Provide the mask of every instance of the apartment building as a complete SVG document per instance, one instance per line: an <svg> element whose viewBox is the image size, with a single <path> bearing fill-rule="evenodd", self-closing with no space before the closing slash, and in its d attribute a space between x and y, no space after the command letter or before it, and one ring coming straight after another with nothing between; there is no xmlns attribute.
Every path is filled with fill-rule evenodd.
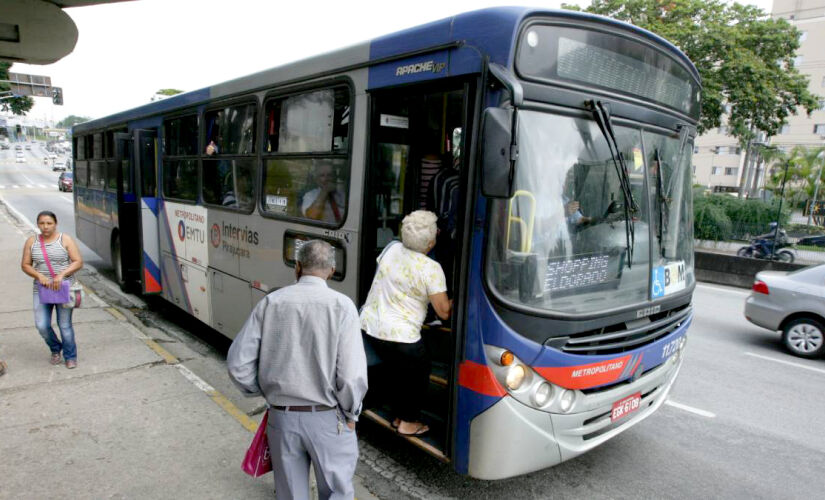
<svg viewBox="0 0 825 500"><path fill-rule="evenodd" d="M803 111L788 118L787 123L776 136L769 138L769 143L789 152L796 145L813 147L825 145L825 0L774 0L771 15L775 18L783 18L794 24L800 31L801 45L795 60L796 67L803 73L809 76L809 91L821 97L819 108L809 116ZM740 148L736 139L728 135L724 126L701 135L696 142L693 159L694 183L703 185L715 191L735 191L744 172L745 151ZM765 171L760 171L759 187L764 185Z"/></svg>

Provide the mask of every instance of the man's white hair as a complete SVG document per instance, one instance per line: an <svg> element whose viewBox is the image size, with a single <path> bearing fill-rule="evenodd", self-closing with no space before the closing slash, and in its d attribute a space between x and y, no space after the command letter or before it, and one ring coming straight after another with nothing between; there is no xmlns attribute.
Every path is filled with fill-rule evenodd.
<svg viewBox="0 0 825 500"><path fill-rule="evenodd" d="M424 210L416 210L405 217L402 222L401 233L402 244L409 249L422 253L426 252L429 245L436 239L437 231L437 216L432 212Z"/></svg>
<svg viewBox="0 0 825 500"><path fill-rule="evenodd" d="M333 247L325 241L316 239L308 241L299 248L296 256L297 260L305 271L312 272L318 271L323 272L329 271L335 267L335 253Z"/></svg>

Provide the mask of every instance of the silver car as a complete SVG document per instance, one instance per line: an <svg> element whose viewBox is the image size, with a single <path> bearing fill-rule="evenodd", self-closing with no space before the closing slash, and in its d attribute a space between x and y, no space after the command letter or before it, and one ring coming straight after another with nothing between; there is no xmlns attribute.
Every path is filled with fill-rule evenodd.
<svg viewBox="0 0 825 500"><path fill-rule="evenodd" d="M825 264L803 268L794 272L764 271L757 273L752 291L745 304L745 316L751 322L757 325L774 331L781 330L783 343L792 354L807 358L821 357L825 349Z"/></svg>

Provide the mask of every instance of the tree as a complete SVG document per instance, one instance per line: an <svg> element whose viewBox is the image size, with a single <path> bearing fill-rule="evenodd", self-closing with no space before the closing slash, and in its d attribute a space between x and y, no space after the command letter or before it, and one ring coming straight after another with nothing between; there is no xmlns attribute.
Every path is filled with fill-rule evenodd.
<svg viewBox="0 0 825 500"><path fill-rule="evenodd" d="M822 177L822 170L825 166L825 147L813 147L795 146L789 155L778 154L765 160L774 160L771 175L767 183L767 187L772 188L776 193L780 189L784 174L785 162L788 162L788 171L785 189L785 199L790 201L796 208L804 205L805 200L812 199L818 177ZM818 197L823 195L821 185Z"/></svg>
<svg viewBox="0 0 825 500"><path fill-rule="evenodd" d="M165 88L167 89L162 89L158 90L150 100L154 101L162 99L179 94L185 92L182 90L170 88Z"/></svg>
<svg viewBox="0 0 825 500"><path fill-rule="evenodd" d="M787 117L801 107L810 113L818 107L818 97L808 91L808 77L799 72L793 61L800 44L798 29L783 19L772 19L761 9L736 3L730 4L722 0L594 0L586 11L626 21L651 31L669 40L682 50L696 65L702 80L702 113L698 129L699 134L720 126L727 107L729 133L737 138L744 148L760 131L771 137L777 133ZM579 10L578 6L563 4L564 8Z"/></svg>
<svg viewBox="0 0 825 500"><path fill-rule="evenodd" d="M74 115L70 115L65 118L57 123L56 126L58 128L69 128L76 124L85 122L91 120L91 117L78 116Z"/></svg>
<svg viewBox="0 0 825 500"><path fill-rule="evenodd" d="M13 97L0 101L0 108L3 111L10 111L16 115L24 115L33 107L34 103L33 98L20 96L21 97ZM9 69L11 66L11 62L0 61L0 81L5 81L9 80ZM10 90L11 86L6 83L0 83L0 92Z"/></svg>

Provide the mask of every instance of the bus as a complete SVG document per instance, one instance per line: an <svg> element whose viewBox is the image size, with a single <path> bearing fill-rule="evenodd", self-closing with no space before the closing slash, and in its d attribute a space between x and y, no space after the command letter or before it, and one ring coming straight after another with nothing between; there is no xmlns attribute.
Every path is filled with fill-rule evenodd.
<svg viewBox="0 0 825 500"><path fill-rule="evenodd" d="M400 220L421 207L437 212L440 230L433 256L444 268L455 306L450 321L426 323L422 333L433 362L424 415L431 429L427 436L405 438L463 473L481 479L507 478L548 467L586 452L645 419L664 403L681 367L695 284L690 164L700 107L700 80L696 68L681 51L657 35L619 21L579 12L507 7L465 13L74 126L73 131L76 225L78 238L113 265L120 283L163 298L228 337L233 338L256 303L269 292L294 282L295 251L310 239L326 240L335 248L337 268L329 283L359 305L365 301L381 250L399 235ZM395 389L380 360L370 356L370 388L363 415L390 430L386 401ZM322 188L328 197L321 210L310 210Z"/></svg>

